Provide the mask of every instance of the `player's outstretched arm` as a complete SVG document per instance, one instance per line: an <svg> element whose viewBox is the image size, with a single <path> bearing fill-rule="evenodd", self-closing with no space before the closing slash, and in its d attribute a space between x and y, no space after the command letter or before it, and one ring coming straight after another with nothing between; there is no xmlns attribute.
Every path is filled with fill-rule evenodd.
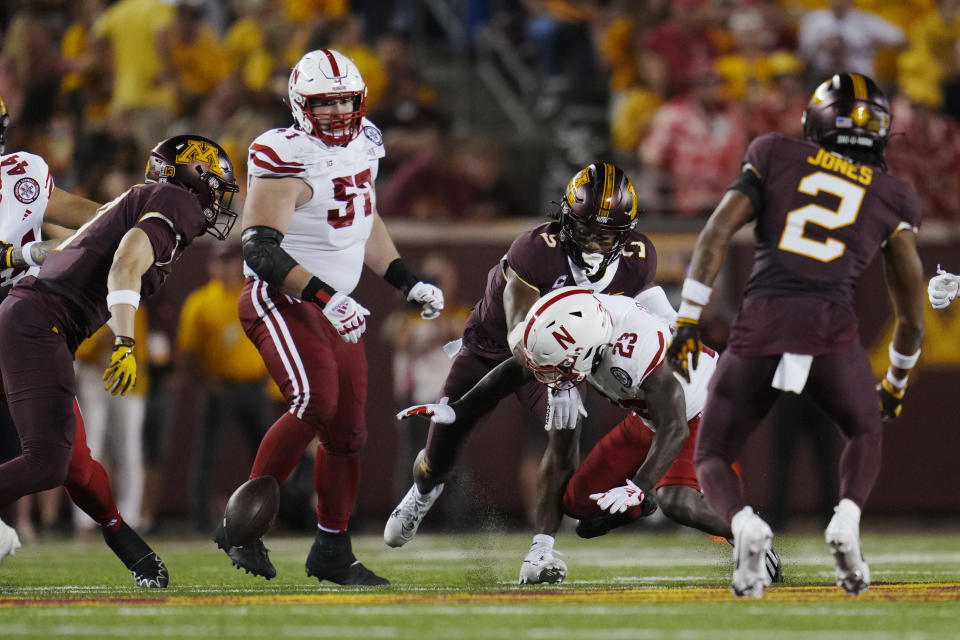
<svg viewBox="0 0 960 640"><path fill-rule="evenodd" d="M916 247L916 232L905 229L894 234L883 247L884 267L888 289L895 314L894 336L889 346L890 366L884 378L877 386L881 407L881 415L886 421L899 416L910 371L919 359L924 327L923 311L924 283L923 267Z"/></svg>
<svg viewBox="0 0 960 640"><path fill-rule="evenodd" d="M670 367L685 379L690 381L690 370L697 368L700 349L699 319L703 308L709 301L713 284L724 261L728 245L734 234L754 217L754 207L752 199L739 189L757 188L753 186L758 180L749 170L745 170L739 181L725 195L710 217L697 239L688 274L681 292L682 299L675 325L676 332L667 352L667 361Z"/></svg>
<svg viewBox="0 0 960 640"><path fill-rule="evenodd" d="M656 426L656 431L648 454L634 476L634 482L648 493L659 481L676 458L689 436L689 428L686 418L686 405L684 393L681 385L668 366L660 366L646 378L639 388L643 391L651 422Z"/></svg>

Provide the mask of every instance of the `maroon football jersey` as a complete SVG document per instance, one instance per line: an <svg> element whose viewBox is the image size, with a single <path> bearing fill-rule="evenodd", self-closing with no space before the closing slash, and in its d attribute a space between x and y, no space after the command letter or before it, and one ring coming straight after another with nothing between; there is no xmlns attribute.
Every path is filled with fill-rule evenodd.
<svg viewBox="0 0 960 640"><path fill-rule="evenodd" d="M507 265L526 283L538 289L541 296L556 288L573 285L584 286L604 294L634 296L652 283L656 274L657 256L653 243L641 232L633 230L620 257L607 266L606 271L596 283L577 281L566 254L559 244L560 223L552 222L540 225L522 234L514 240L503 259L489 271L484 297L473 308L464 329L464 344L473 352L485 357L502 360L511 355L507 343L507 331L503 295L506 282L504 272Z"/></svg>
<svg viewBox="0 0 960 640"><path fill-rule="evenodd" d="M62 331L66 332L68 341L74 347L104 324L109 317L106 301L108 276L116 249L124 235L135 225L146 233L153 248L155 261L143 276L141 282L141 295L146 298L157 290L190 242L204 231L205 219L196 197L184 189L170 184L147 184L135 186L118 198L100 208L92 218L48 255L37 277L24 279L18 286L34 289L49 299L51 293L58 304L64 307Z"/></svg>
<svg viewBox="0 0 960 640"><path fill-rule="evenodd" d="M859 277L883 243L899 229L919 226L921 210L916 194L907 183L874 166L858 164L834 154L814 144L778 134L767 134L754 140L745 153L744 171L754 171L762 183L761 200L756 214L754 266L745 291L743 304L731 328L729 347L741 355L771 355L785 352L820 354L858 340L857 320L853 310L854 294Z"/></svg>

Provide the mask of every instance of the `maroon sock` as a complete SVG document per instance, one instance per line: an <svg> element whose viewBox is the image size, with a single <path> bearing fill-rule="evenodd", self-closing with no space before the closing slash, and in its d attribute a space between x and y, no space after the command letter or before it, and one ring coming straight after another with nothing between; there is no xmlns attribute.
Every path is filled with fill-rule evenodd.
<svg viewBox="0 0 960 640"><path fill-rule="evenodd" d="M314 469L315 486L318 496L317 514L319 523L324 527L331 530L344 531L348 529L349 517L354 505L359 481L359 454L333 454L318 446Z"/></svg>

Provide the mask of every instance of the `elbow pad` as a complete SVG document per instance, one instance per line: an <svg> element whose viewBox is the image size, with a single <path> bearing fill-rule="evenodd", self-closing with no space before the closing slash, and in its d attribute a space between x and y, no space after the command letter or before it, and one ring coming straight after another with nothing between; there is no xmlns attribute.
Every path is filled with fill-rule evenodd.
<svg viewBox="0 0 960 640"><path fill-rule="evenodd" d="M244 230L241 237L243 256L246 263L257 275L261 279L274 286L281 286L287 274L297 263L280 245L284 235L274 228L263 226L253 226Z"/></svg>

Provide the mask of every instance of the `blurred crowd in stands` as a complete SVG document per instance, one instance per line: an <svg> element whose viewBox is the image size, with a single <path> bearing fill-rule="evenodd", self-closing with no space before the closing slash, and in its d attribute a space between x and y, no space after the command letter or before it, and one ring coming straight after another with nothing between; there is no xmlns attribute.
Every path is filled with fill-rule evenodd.
<svg viewBox="0 0 960 640"><path fill-rule="evenodd" d="M0 92L13 118L6 151L25 149L45 157L59 187L104 203L141 180L148 149L171 134L194 132L217 140L229 151L244 190L247 145L264 130L293 123L286 102L289 70L306 51L329 46L354 59L368 87L368 117L382 129L387 152L377 181L378 207L385 220L469 221L542 216L551 206L523 188L532 173L547 183L539 192L560 195L565 186L540 171L556 152L557 124L565 107L599 107L603 125L595 148L627 170L636 185L651 228L668 219L686 219L696 231L738 173L742 153L753 136L770 131L801 136L801 114L814 87L835 71L859 71L875 78L891 98L894 134L886 156L890 171L913 182L922 200L925 219L960 219L960 0L435 0L39 0L5 0L0 6ZM188 512L197 529L206 531L224 496L212 496L220 424L237 397L255 403L234 417L252 447L267 422L255 418L272 399L258 358L224 366L224 350L237 355L239 328L235 315L200 314L198 310L234 309L239 282L217 271L217 264L240 259L233 243L212 261L210 279L189 304L150 305L148 336L151 383L136 406L144 424L128 437L145 440L143 456L125 446L129 472L144 489L128 498L146 531L154 526L163 485L164 428L186 402L199 415ZM532 133L470 120L455 112L456 93L474 96L485 80L473 64L480 34L496 32L516 56L503 58L528 68L536 83L526 108L540 127ZM458 335L459 326L431 325L438 335L418 335L409 314L399 313L389 319L382 335L394 351L395 400L400 404L432 398L417 386L419 353ZM101 372L104 350L93 343L80 361ZM530 167L530 153L512 154L518 142L536 147L541 160ZM451 306L450 320L462 323L469 301ZM450 16L461 21L463 42L450 39ZM42 523L56 517L57 505L38 507ZM435 256L422 269L456 269ZM403 473L416 442L402 442ZM497 92L490 87L484 107L498 108ZM434 379L447 362L420 368ZM30 507L22 504L18 528L23 534Z"/></svg>
<svg viewBox="0 0 960 640"><path fill-rule="evenodd" d="M383 129L388 152L378 182L381 212L389 218L466 220L541 215L544 203L529 202L516 177L526 157L510 157L503 144L507 132L485 130L480 126L452 127L452 86L430 86L424 66L449 64L437 15L426 3L405 0L8 0L0 12L0 90L15 122L9 149L24 148L43 155L53 168L58 185L103 202L140 178L145 150L170 133L191 130L221 141L242 171L247 145L257 133L291 120L284 104L289 69L306 50L322 47L336 48L355 60L368 86L368 116ZM468 49L482 30L497 30L515 50L517 64L528 65L537 80L535 104L526 105L541 123L567 105L603 105L610 135L601 148L631 173L652 216L688 218L707 215L737 172L742 152L752 136L771 130L799 136L801 112L813 87L834 71L858 71L875 77L892 98L895 133L888 152L889 170L914 182L923 200L926 218L955 219L960 213L960 46L960 0L447 0L449 15L461 19ZM476 74L465 74L461 86L480 82ZM542 154L551 154L551 140L545 140Z"/></svg>

